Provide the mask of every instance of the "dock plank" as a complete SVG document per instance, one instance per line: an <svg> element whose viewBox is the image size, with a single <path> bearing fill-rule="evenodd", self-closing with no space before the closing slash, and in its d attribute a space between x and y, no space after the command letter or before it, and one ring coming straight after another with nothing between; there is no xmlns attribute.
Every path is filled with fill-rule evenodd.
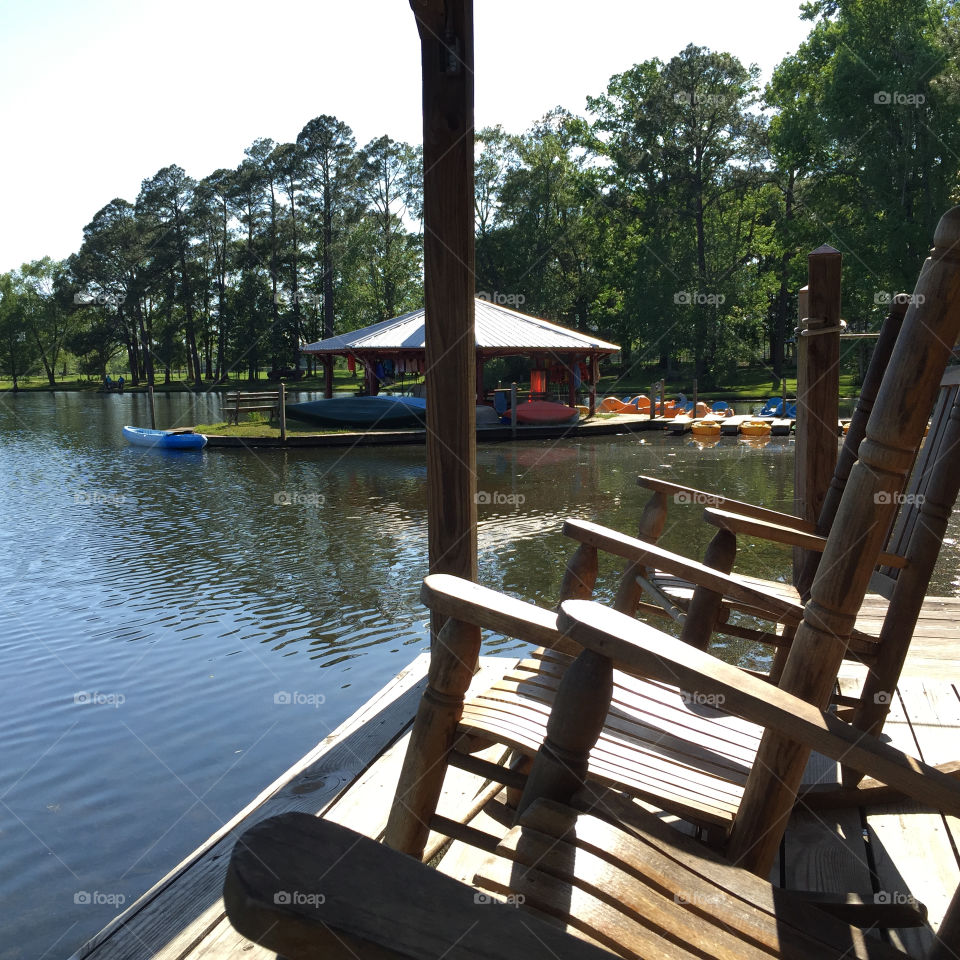
<svg viewBox="0 0 960 960"><path fill-rule="evenodd" d="M800 804L794 811L781 847L783 884L786 889L835 893L858 893L869 896L872 891L871 873L858 810L811 811ZM804 775L804 784L834 784L839 782L840 769L837 763L817 753L812 753ZM779 883L781 877L774 875L770 881Z"/></svg>
<svg viewBox="0 0 960 960"><path fill-rule="evenodd" d="M892 943L914 955L925 955L932 943L934 931L939 927L950 898L960 879L960 871L943 816L925 809L914 803L905 802L865 808L864 814L876 873L877 895L891 899L907 893L925 904L928 910L928 924L920 928L889 931ZM940 716L931 705L941 698L939 691L950 687L937 680L905 677L901 679L883 733L895 746L930 763L939 763L956 757L956 750L950 748L950 726L940 730L939 724L949 719L949 709L960 713L960 702L946 703ZM855 693L859 686L848 681L842 685L846 692Z"/></svg>

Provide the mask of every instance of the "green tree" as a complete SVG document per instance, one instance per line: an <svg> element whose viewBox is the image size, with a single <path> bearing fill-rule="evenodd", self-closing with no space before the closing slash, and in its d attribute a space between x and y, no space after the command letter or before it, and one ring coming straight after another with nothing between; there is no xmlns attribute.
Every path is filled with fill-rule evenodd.
<svg viewBox="0 0 960 960"><path fill-rule="evenodd" d="M319 287L322 292L323 317L322 338L334 336L338 288L343 282L342 264L347 252L348 233L358 218L356 187L358 164L355 138L350 127L333 116L321 115L307 123L296 138L304 153L307 179L312 193L308 208L315 221L315 260L319 275Z"/></svg>
<svg viewBox="0 0 960 960"><path fill-rule="evenodd" d="M383 136L372 141L363 148L359 158L358 191L365 208L357 239L361 241L368 263L366 280L374 310L367 323L392 317L417 305L422 296L421 270L422 242L409 228L417 220L422 204L422 165L418 152L409 145Z"/></svg>
<svg viewBox="0 0 960 960"><path fill-rule="evenodd" d="M73 292L70 287L67 265L46 257L23 265L14 275L13 280L17 315L24 331L34 344L50 386L54 387L59 356L76 322L75 310L72 304Z"/></svg>
<svg viewBox="0 0 960 960"><path fill-rule="evenodd" d="M692 351L696 376L704 376L721 343L734 340L724 329L730 316L748 317L745 303L734 312L741 286L750 289L749 278L739 276L758 256L758 211L751 196L765 178L762 125L755 108L757 102L756 67L745 68L734 56L690 45L665 64L653 59L612 78L605 95L587 100L597 119L593 129L595 147L612 162L610 191L634 252L624 284L626 310L635 317L653 317L657 328L642 330L663 356L681 348Z"/></svg>
<svg viewBox="0 0 960 960"><path fill-rule="evenodd" d="M161 268L167 272L173 282L167 288L169 293L175 297L180 309L184 332L189 374L197 390L202 389L203 375L197 344L197 321L196 302L197 270L192 255L192 245L195 237L196 225L192 211L193 196L197 184L181 167L174 165L164 168L143 182L136 206L137 211L150 225L151 243Z"/></svg>
<svg viewBox="0 0 960 960"><path fill-rule="evenodd" d="M19 381L33 369L37 359L36 347L33 341L27 334L27 327L20 298L17 291L17 278L13 272L0 275L0 372L11 377L13 391L19 391Z"/></svg>

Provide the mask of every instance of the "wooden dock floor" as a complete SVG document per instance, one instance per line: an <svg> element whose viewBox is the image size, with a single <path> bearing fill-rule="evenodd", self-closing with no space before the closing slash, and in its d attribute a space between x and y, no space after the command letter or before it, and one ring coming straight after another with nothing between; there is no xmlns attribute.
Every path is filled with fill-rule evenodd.
<svg viewBox="0 0 960 960"><path fill-rule="evenodd" d="M428 656L423 654L335 731L285 773L204 844L75 954L72 960L211 960L242 955L250 960L274 960L274 953L253 945L236 933L226 919L220 893L229 854L237 836L256 821L287 811L305 811L325 816L379 840L389 812L385 800L393 795L417 703L425 684ZM960 861L956 855L960 822L907 804L835 812L797 809L771 879L790 888L857 893L882 899L913 895L929 907L929 923L926 928L888 933L892 942L922 956L960 878ZM885 732L897 746L933 763L956 759L957 728L960 724L959 670L955 678L906 677L901 683ZM439 812L470 811L485 830L494 831L499 827L481 808L494 792L485 781L451 769ZM504 658L484 658L472 689L484 688L517 661ZM815 755L808 769L809 782L838 782L837 764ZM456 876L463 868L454 843L440 867ZM844 693L854 693L860 681L852 670L840 682ZM442 839L431 836L431 853L440 849Z"/></svg>

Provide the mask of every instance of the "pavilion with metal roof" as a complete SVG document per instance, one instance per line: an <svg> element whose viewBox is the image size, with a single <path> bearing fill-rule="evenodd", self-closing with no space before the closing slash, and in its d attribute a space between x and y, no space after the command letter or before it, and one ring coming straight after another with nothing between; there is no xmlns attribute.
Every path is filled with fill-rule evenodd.
<svg viewBox="0 0 960 960"><path fill-rule="evenodd" d="M588 333L572 330L546 320L528 315L481 298L475 298L476 371L478 401L483 399L482 375L484 363L493 357L530 356L535 371L560 366L565 367L571 402L575 400L577 385L580 381L579 364L587 365L588 376L581 379L589 384L591 410L595 404L598 358L619 352L620 347ZM375 394L383 377L376 374L390 363L394 369L423 371L425 359L425 310L421 308L407 314L303 346L301 353L321 356L331 363L334 356L348 356L364 365L368 393Z"/></svg>

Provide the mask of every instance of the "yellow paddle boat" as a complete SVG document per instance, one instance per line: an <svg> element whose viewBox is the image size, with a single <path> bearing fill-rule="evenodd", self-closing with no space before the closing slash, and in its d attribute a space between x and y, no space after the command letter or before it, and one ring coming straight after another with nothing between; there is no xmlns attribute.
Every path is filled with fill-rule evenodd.
<svg viewBox="0 0 960 960"><path fill-rule="evenodd" d="M744 420L740 426L740 434L749 437L766 437L770 436L771 430L771 424L764 420Z"/></svg>
<svg viewBox="0 0 960 960"><path fill-rule="evenodd" d="M721 432L721 427L719 423L715 421L703 420L695 420L690 427L694 437L711 438L720 436Z"/></svg>

